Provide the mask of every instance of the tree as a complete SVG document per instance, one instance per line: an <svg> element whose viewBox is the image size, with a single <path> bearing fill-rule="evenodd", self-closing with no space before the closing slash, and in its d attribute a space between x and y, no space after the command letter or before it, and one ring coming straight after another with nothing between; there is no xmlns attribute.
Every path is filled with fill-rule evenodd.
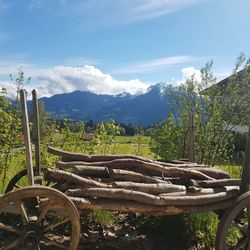
<svg viewBox="0 0 250 250"><path fill-rule="evenodd" d="M173 114L170 113L168 117L163 123L155 125L156 126L152 129L151 136L151 143L150 141L151 150L162 159L166 160L168 159L172 159L181 158L182 156L183 144L183 133L182 128L178 126L173 117Z"/></svg>
<svg viewBox="0 0 250 250"><path fill-rule="evenodd" d="M2 88L0 95L0 101L1 123L2 129L1 134L0 149L1 147L0 154L0 168L3 172L3 184L5 181L7 172L9 168L12 157L12 151L16 143L17 144L22 131L21 124L20 98L19 96L20 90L26 84L28 84L31 78L30 77L26 79L23 71L19 68L17 78L14 79L12 75L10 75L10 79L12 83L16 88L16 96L14 101L9 101L7 98L7 90Z"/></svg>
<svg viewBox="0 0 250 250"><path fill-rule="evenodd" d="M46 111L45 110L45 106L43 102L39 100L38 103L38 111L39 121L40 139L42 140L44 139L48 132L48 115ZM34 140L34 133L33 133L35 128L33 128L31 132L32 140ZM35 120L34 119L34 114L32 109L31 117L31 121Z"/></svg>
<svg viewBox="0 0 250 250"><path fill-rule="evenodd" d="M168 118L155 132L158 136L152 135L152 147L160 156L165 158L163 151L166 151L165 155L169 157L173 156L178 157L178 154L174 154L177 146L171 146L171 141L180 144L181 149L179 152L187 152L193 150L196 156L196 161L212 165L220 161L229 160L232 154L234 135L231 131L234 125L243 124L249 124L250 99L249 59L248 61L242 53L236 61L235 67L228 83L222 86L218 86L212 72L212 62L207 63L201 70L201 79L199 80L193 75L183 84L175 88L174 94L172 100L172 118ZM175 135L178 130L178 136ZM179 138L183 139L181 143ZM240 72L238 71L243 68Z"/></svg>

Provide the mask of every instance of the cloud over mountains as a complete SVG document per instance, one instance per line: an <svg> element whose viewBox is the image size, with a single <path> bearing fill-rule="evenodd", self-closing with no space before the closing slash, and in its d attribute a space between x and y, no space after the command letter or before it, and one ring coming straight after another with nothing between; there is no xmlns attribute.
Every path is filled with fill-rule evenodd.
<svg viewBox="0 0 250 250"><path fill-rule="evenodd" d="M34 68L30 68L30 69L35 77L32 81L32 85L27 85L26 88L29 92L32 88L36 88L40 96L45 96L49 97L55 94L66 93L72 92L76 90L93 92L97 94L109 94L114 95L119 94L125 92L129 93L133 95L140 93L144 93L150 85L137 79L127 80L119 80L115 79L109 74L104 73L99 69L93 66L86 65L81 67L61 66L57 66L50 69L40 69L36 72ZM4 87L8 89L9 95L13 97L15 94L15 86L7 81L0 82L0 87ZM26 70L27 74L29 74L29 70ZM37 84L33 84L35 82Z"/></svg>

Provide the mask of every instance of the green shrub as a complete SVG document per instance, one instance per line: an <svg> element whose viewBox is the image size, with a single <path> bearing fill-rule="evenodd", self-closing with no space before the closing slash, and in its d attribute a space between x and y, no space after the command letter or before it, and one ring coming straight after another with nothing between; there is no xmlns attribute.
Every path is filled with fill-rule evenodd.
<svg viewBox="0 0 250 250"><path fill-rule="evenodd" d="M101 210L97 209L93 209L90 214L90 219L91 219L100 224L102 227L109 226L113 225L115 221L115 216L113 212L109 211Z"/></svg>
<svg viewBox="0 0 250 250"><path fill-rule="evenodd" d="M185 215L185 219L186 229L187 229L186 234L191 238L194 243L203 247L206 249L214 249L215 240L216 236L218 222L218 218L216 214L212 212L209 212L205 213L196 213Z"/></svg>

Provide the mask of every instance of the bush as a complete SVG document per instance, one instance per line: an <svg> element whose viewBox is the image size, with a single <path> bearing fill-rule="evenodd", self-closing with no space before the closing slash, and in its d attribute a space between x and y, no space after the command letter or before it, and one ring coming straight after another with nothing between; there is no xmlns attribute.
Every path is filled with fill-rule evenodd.
<svg viewBox="0 0 250 250"><path fill-rule="evenodd" d="M97 209L93 209L91 213L90 214L90 219L94 220L95 222L100 224L102 226L100 227L110 226L114 224L115 220L115 216L113 212L109 211L101 210Z"/></svg>

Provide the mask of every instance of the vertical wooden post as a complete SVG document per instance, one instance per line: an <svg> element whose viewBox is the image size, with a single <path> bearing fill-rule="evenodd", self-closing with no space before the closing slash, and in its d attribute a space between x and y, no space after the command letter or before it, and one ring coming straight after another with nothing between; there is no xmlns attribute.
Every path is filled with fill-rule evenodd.
<svg viewBox="0 0 250 250"><path fill-rule="evenodd" d="M22 120L23 126L24 140L25 146L26 160L27 166L28 184L30 185L34 185L34 175L33 171L32 154L31 144L30 137L29 123L26 98L26 93L24 89L22 89L21 91L20 89L20 94L22 109Z"/></svg>
<svg viewBox="0 0 250 250"><path fill-rule="evenodd" d="M249 191L250 179L250 124L249 126L248 135L246 144L245 153L245 158L242 172L241 179L240 190L240 194L242 194L248 191Z"/></svg>
<svg viewBox="0 0 250 250"><path fill-rule="evenodd" d="M32 92L32 100L33 116L34 134L35 153L35 162L36 166L35 171L36 176L40 176L41 174L41 166L40 147L40 131L39 114L38 103L37 94L35 89L33 89Z"/></svg>
<svg viewBox="0 0 250 250"><path fill-rule="evenodd" d="M189 127L190 125L189 130L189 161L191 162L195 162L196 158L195 160L195 133L194 116L194 110L191 109L190 111L189 120L190 120L189 123Z"/></svg>

